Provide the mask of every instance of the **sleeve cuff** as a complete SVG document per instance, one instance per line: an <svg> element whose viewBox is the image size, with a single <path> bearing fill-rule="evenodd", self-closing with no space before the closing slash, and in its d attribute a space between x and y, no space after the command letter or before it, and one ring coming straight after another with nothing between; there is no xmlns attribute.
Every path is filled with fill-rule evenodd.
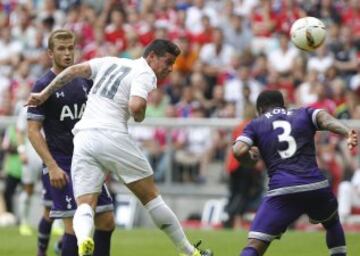
<svg viewBox="0 0 360 256"><path fill-rule="evenodd" d="M247 137L243 135L239 136L235 141L236 144L237 141L241 141L245 143L249 146L251 147L254 143L253 140L248 137Z"/></svg>
<svg viewBox="0 0 360 256"><path fill-rule="evenodd" d="M37 114L31 113L27 113L27 120L31 120L42 121L45 119L45 116Z"/></svg>
<svg viewBox="0 0 360 256"><path fill-rule="evenodd" d="M314 125L317 129L319 128L317 123L317 119L316 118L318 113L324 109L317 109L313 112L312 117L312 121Z"/></svg>

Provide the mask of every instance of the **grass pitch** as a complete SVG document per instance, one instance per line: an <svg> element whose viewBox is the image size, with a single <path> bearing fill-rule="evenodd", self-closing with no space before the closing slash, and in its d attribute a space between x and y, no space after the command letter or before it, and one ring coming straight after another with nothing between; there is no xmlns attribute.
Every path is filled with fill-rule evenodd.
<svg viewBox="0 0 360 256"><path fill-rule="evenodd" d="M154 229L139 229L128 231L116 229L112 241L112 256L177 256L176 252L170 242L164 234L158 230ZM269 256L302 256L306 255L313 256L329 255L328 251L325 244L325 232L301 232L287 231L280 241L274 241L271 246L266 255ZM227 230L211 231L187 230L186 232L193 243L201 239L203 240L202 248L210 247L215 253L215 256L238 256L241 249L246 243L247 231L233 231ZM19 235L17 228L0 228L0 256L29 256L36 255L36 237L23 237ZM348 255L359 255L360 251L360 233L347 233ZM53 248L53 244L57 237L52 237L51 244L49 248L48 256L54 256Z"/></svg>

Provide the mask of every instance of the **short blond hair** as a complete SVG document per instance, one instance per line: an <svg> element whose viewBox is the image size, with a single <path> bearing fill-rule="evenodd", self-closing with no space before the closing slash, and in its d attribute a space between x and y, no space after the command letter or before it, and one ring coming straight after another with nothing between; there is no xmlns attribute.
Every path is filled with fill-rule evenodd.
<svg viewBox="0 0 360 256"><path fill-rule="evenodd" d="M66 29L60 29L52 31L48 39L48 48L51 50L53 50L54 46L54 40L57 39L64 40L68 39L72 39L74 42L75 43L76 38L75 34L71 31Z"/></svg>

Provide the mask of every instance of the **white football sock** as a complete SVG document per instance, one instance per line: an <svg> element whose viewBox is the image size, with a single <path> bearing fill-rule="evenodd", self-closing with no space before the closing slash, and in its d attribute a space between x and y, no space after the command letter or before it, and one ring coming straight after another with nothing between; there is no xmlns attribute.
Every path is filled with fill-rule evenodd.
<svg viewBox="0 0 360 256"><path fill-rule="evenodd" d="M87 238L91 238L93 237L94 225L94 212L90 205L86 204L83 204L79 205L75 213L73 220L73 228L78 241L78 245Z"/></svg>
<svg viewBox="0 0 360 256"><path fill-rule="evenodd" d="M21 224L29 224L29 215L30 211L31 203L32 196L30 196L24 191L22 191L19 197L19 212Z"/></svg>
<svg viewBox="0 0 360 256"><path fill-rule="evenodd" d="M192 255L195 249L193 245L189 242L185 235L183 230L176 216L172 211L165 203L161 197L159 196L147 203L145 206L154 222L160 230L166 233L166 234L172 241L180 252L184 253L188 255Z"/></svg>

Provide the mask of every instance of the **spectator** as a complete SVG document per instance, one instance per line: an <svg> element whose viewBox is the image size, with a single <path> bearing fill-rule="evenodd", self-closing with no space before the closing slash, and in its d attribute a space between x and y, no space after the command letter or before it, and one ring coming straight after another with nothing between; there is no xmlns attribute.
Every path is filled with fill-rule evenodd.
<svg viewBox="0 0 360 256"><path fill-rule="evenodd" d="M272 9L272 1L264 0L260 0L258 5L255 8L251 15L251 26L254 36L252 44L252 50L254 53L258 53L262 52L266 53L271 50L274 46L275 42L274 38L270 37L275 30L276 26L276 13Z"/></svg>
<svg viewBox="0 0 360 256"><path fill-rule="evenodd" d="M324 75L327 69L333 65L334 61L334 59L326 47L326 45L324 45L320 47L315 51L315 55L309 58L307 67L308 71L313 69L317 70L320 74L320 75Z"/></svg>
<svg viewBox="0 0 360 256"><path fill-rule="evenodd" d="M254 103L258 95L264 87L260 83L251 77L249 67L243 65L238 71L238 73L236 77L232 79L225 82L225 100L229 102L234 102L236 105L236 110L237 108L236 115L238 117L242 117L244 108L243 104L244 100L243 90L246 86L250 91L250 95L249 97L250 101Z"/></svg>
<svg viewBox="0 0 360 256"><path fill-rule="evenodd" d="M240 53L241 53L246 49L250 49L252 38L252 33L248 25L245 20L241 15L235 13L230 16L230 21L229 23L225 23L224 22L223 27L225 42L231 46L235 49Z"/></svg>
<svg viewBox="0 0 360 256"><path fill-rule="evenodd" d="M207 5L205 0L194 0L194 5L190 7L187 9L186 18L186 28L193 34L197 34L204 30L201 20L204 15L208 16L210 21L211 26L216 26L219 24L218 15L214 8L213 8L209 5Z"/></svg>
<svg viewBox="0 0 360 256"><path fill-rule="evenodd" d="M199 127L185 128L182 136L179 136L177 142L178 146L175 152L174 161L175 161L176 169L177 174L176 175L180 177L180 181L193 181L198 183L202 183L206 182L206 175L208 168L209 161L210 161L213 144L211 139L212 137L210 128L203 126L205 127ZM205 117L205 111L200 104L194 104L192 110L191 117L196 118L201 118Z"/></svg>
<svg viewBox="0 0 360 256"><path fill-rule="evenodd" d="M15 215L14 203L13 202L17 186L21 184L21 180L22 164L19 156L17 152L17 147L18 145L16 135L16 130L14 125L10 125L6 130L4 138L2 142L2 148L5 152L5 156L3 164L3 168L6 174L5 183L5 187L4 196L6 207L7 212L9 212Z"/></svg>
<svg viewBox="0 0 360 256"><path fill-rule="evenodd" d="M360 169L359 169L354 172L354 173L351 179L351 181L342 181L339 186L338 196L339 208L339 216L342 223L346 223L351 220L351 215L353 207L354 208L360 208Z"/></svg>
<svg viewBox="0 0 360 256"><path fill-rule="evenodd" d="M264 167L263 163L259 163L255 166L250 167L238 162L234 157L231 151L231 145L228 145L228 147L225 164L225 169L229 176L229 193L228 202L225 208L227 214L227 218L224 222L224 227L228 228L241 227L243 216L246 212L252 211L256 211L260 203L263 189L264 188L263 183L262 171ZM253 108L244 114L244 121L241 122L233 129L231 137L233 142L240 135L245 127L251 119L255 117L255 112Z"/></svg>
<svg viewBox="0 0 360 256"><path fill-rule="evenodd" d="M291 46L290 47L288 34L282 33L280 33L279 40L279 44L280 42L279 48L274 50L270 53L268 55L268 60L269 70L273 70L279 73L288 73L291 71L294 64L295 59L298 55L300 51L296 48Z"/></svg>
<svg viewBox="0 0 360 256"><path fill-rule="evenodd" d="M318 100L317 95L315 91L316 84L320 83L319 82L318 77L318 71L316 70L311 70L307 73L305 81L298 86L295 93L296 95L296 104L299 106L307 106L313 104Z"/></svg>
<svg viewBox="0 0 360 256"><path fill-rule="evenodd" d="M181 52L176 61L174 65L174 70L178 71L182 74L188 77L192 71L196 61L197 61L198 55L198 54L192 47L187 36L183 35L184 36L180 36L178 40L178 44L181 50Z"/></svg>

